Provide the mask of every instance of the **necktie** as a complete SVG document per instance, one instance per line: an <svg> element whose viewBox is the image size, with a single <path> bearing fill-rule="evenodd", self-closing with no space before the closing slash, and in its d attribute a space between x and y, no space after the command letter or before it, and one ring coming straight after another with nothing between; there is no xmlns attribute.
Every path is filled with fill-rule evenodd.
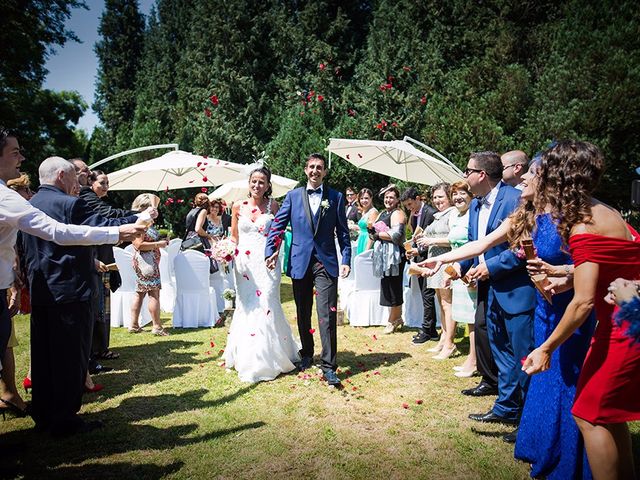
<svg viewBox="0 0 640 480"><path fill-rule="evenodd" d="M309 195L317 193L317 194L321 194L322 192L322 190L320 186L319 188L315 189L308 188L307 191L307 192Z"/></svg>

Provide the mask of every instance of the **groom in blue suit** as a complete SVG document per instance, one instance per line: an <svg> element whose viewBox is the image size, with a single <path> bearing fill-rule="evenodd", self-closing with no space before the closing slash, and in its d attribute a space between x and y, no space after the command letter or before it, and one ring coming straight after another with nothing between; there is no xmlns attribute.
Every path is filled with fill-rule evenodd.
<svg viewBox="0 0 640 480"><path fill-rule="evenodd" d="M303 371L311 366L314 352L314 344L311 317L315 289L316 304L322 348L321 367L329 386L341 386L336 373L337 365L337 343L336 320L338 275L344 278L350 273L351 246L345 211L345 199L341 193L322 184L327 172L325 158L319 154L311 154L306 161L305 170L308 180L307 185L290 191L286 196L272 223L265 249L266 266L271 269L275 268L283 234L287 226L291 224L292 238L287 274L292 278L294 298L296 305L298 329L302 345L299 369ZM339 268L335 243L336 235L343 259Z"/></svg>
<svg viewBox="0 0 640 480"><path fill-rule="evenodd" d="M486 322L491 352L498 368L498 397L492 409L485 414L470 414L470 418L477 421L517 424L521 413L528 384L528 377L521 369L520 359L527 356L533 348L533 314L535 306L535 291L526 270L526 261L517 257L506 242L490 249L480 257L460 263L460 273L478 282L478 309L485 307ZM502 164L499 156L494 152L480 152L471 154L464 174L476 198L470 204L469 229L469 240L473 241L494 231L518 206L520 199L520 191L502 182Z"/></svg>

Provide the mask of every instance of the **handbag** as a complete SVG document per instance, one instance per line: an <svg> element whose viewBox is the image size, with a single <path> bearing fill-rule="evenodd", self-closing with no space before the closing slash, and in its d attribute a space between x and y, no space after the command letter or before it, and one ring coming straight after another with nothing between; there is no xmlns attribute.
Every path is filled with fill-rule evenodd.
<svg viewBox="0 0 640 480"><path fill-rule="evenodd" d="M197 216L202 209L203 208L193 208L188 214L186 220L187 228L180 247L181 251L189 250L189 249L201 251L203 254L206 249L210 249L211 246L207 238L202 238L194 232ZM218 262L212 257L208 256L210 264L209 270L211 274L218 272L219 268ZM190 233L194 234L187 238Z"/></svg>

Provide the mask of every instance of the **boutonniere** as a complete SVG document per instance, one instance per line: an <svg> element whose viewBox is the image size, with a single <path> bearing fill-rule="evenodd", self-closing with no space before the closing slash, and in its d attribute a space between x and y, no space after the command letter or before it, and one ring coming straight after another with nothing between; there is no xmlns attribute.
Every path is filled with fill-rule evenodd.
<svg viewBox="0 0 640 480"><path fill-rule="evenodd" d="M319 204L325 210L329 208L330 207L330 203L329 200L325 199Z"/></svg>

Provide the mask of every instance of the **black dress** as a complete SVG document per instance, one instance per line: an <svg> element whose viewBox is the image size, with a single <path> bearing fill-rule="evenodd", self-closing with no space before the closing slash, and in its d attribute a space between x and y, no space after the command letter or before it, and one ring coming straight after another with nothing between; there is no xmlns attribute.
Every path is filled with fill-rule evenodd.
<svg viewBox="0 0 640 480"><path fill-rule="evenodd" d="M405 262L404 249L401 243L399 246L401 257L401 262L399 266L399 273L396 275L384 276L381 278L380 299L380 305L389 307L400 306L403 304L403 277ZM391 229L391 217L395 210L390 212L385 210L379 216L378 221L382 221Z"/></svg>

